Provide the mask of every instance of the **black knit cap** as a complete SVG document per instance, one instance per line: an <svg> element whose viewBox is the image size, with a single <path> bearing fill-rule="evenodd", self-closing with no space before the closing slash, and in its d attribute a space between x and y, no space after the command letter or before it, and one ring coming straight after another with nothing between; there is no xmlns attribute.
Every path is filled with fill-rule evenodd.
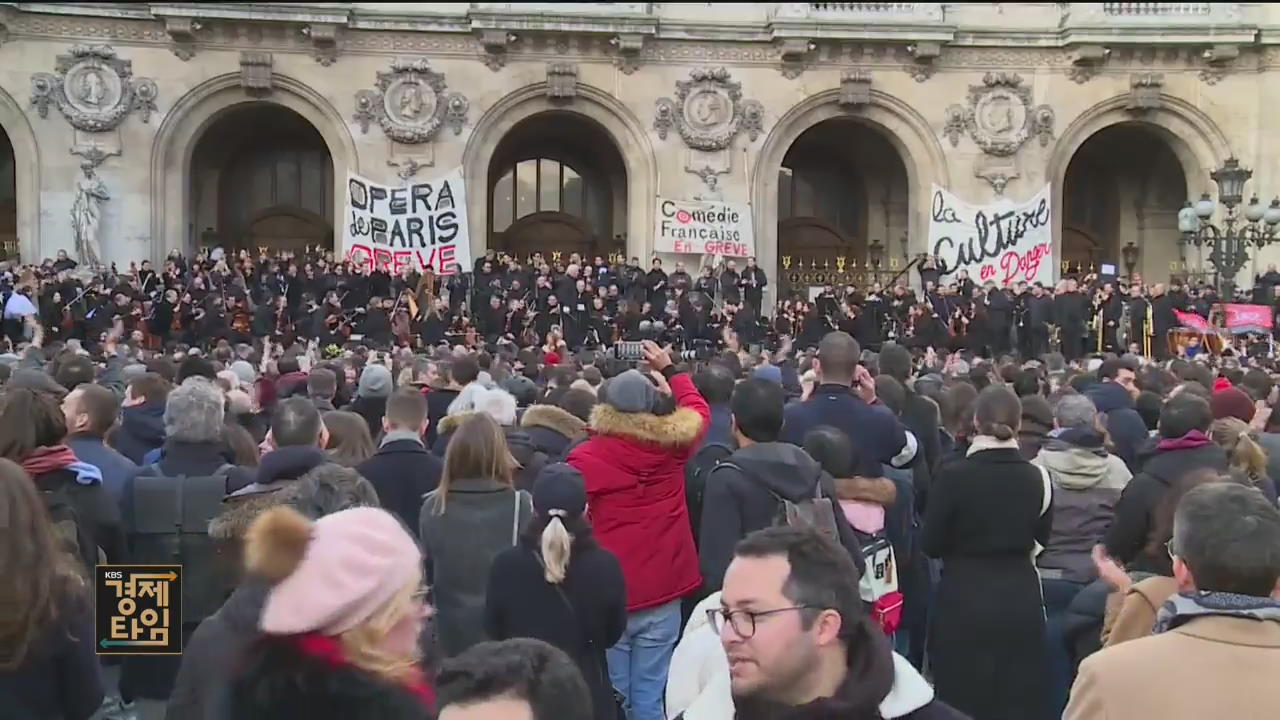
<svg viewBox="0 0 1280 720"><path fill-rule="evenodd" d="M535 511L540 515L556 514L565 517L575 517L580 515L586 510L587 498L583 476L578 470L565 463L555 463L545 466L539 473L533 487L533 503Z"/></svg>

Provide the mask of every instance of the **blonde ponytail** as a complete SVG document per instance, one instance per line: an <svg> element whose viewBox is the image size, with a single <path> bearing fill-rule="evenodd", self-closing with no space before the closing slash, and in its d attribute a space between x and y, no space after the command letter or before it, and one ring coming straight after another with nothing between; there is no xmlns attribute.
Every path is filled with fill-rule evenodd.
<svg viewBox="0 0 1280 720"><path fill-rule="evenodd" d="M564 581L570 560L572 540L572 535L565 526L562 515L564 511L552 510L551 516L542 532L540 540L540 547L545 580L553 584L559 584Z"/></svg>

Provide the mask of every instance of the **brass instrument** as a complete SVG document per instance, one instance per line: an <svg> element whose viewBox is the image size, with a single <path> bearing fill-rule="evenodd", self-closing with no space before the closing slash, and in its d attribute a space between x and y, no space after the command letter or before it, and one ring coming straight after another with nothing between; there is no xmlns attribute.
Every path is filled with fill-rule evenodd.
<svg viewBox="0 0 1280 720"><path fill-rule="evenodd" d="M1122 300L1121 314L1117 330L1117 349L1121 354L1128 353L1130 339L1129 336L1131 329L1131 303Z"/></svg>
<svg viewBox="0 0 1280 720"><path fill-rule="evenodd" d="M1096 352L1103 353L1104 335L1104 306L1105 302L1100 294L1094 301L1094 310L1092 322L1094 332L1096 337Z"/></svg>
<svg viewBox="0 0 1280 720"><path fill-rule="evenodd" d="M1150 300L1147 300L1146 321L1143 340L1143 348L1144 356L1151 357L1151 343L1154 335L1153 312L1153 307Z"/></svg>
<svg viewBox="0 0 1280 720"><path fill-rule="evenodd" d="M1061 329L1058 325L1052 324L1046 324L1049 332L1049 346L1050 352L1057 353L1061 353Z"/></svg>

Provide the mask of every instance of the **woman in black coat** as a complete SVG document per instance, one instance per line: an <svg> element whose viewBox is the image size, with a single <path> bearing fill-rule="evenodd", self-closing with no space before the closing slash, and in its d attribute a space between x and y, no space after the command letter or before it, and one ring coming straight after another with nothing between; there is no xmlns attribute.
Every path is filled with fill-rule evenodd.
<svg viewBox="0 0 1280 720"><path fill-rule="evenodd" d="M533 490L534 516L517 546L501 553L493 562L486 597L485 630L494 641L525 636L542 640L560 648L574 660L591 690L596 720L616 720L618 711L606 664L605 651L621 637L627 622L625 581L617 558L598 546L584 517L587 499L582 475L569 465L560 463L547 466L539 475Z"/></svg>
<svg viewBox="0 0 1280 720"><path fill-rule="evenodd" d="M1021 458L1016 437L1022 408L1016 396L1001 386L989 387L979 394L974 411L976 433L965 457L944 466L931 490L923 531L923 549L929 556L944 561L929 646L937 697L979 720L1031 720L1048 717L1048 663L1044 613L1039 581L1033 562L1034 555L1048 540L1051 524L1051 487L1042 471Z"/></svg>

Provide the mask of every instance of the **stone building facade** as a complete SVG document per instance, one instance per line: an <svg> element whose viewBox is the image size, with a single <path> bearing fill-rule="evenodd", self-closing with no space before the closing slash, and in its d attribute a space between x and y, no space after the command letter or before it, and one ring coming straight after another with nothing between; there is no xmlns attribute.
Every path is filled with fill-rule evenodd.
<svg viewBox="0 0 1280 720"><path fill-rule="evenodd" d="M1123 245L1138 246L1136 270L1155 277L1203 268L1198 249L1180 246L1176 216L1186 199L1217 191L1207 174L1233 156L1255 172L1247 193L1280 190L1280 132L1262 112L1280 101L1280 5L1225 3L325 3L0 3L0 242L28 260L76 250L70 216L79 182L91 171L107 190L99 232L103 260L122 263L210 243L233 247L325 245L340 236L347 171L387 182L464 170L473 252L491 245L523 255L538 249L650 257L657 197L711 198L750 204L760 264L805 284L821 277L864 281L872 253L885 277L926 248L932 185L940 185L973 204L1030 197L1050 185L1059 260L1077 264L1121 263Z"/></svg>

